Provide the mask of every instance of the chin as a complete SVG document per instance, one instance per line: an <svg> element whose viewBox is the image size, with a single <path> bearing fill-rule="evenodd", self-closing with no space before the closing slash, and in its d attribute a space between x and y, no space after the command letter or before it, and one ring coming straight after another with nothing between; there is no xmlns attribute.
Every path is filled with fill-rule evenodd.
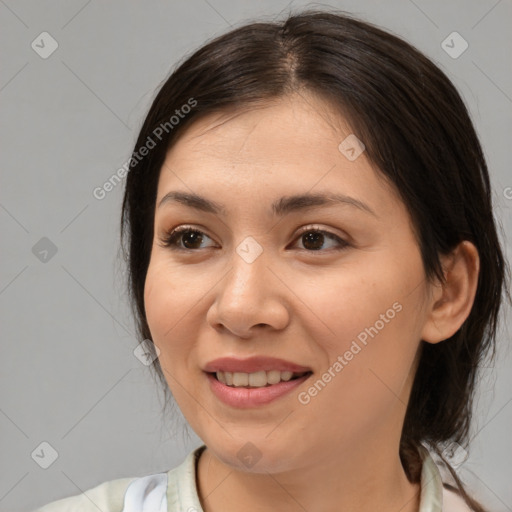
<svg viewBox="0 0 512 512"><path fill-rule="evenodd" d="M226 465L242 472L262 474L283 472L289 470L293 461L292 455L298 455L296 448L296 443L291 441L269 441L264 433L261 438L257 436L234 437L227 440L225 445L221 445L217 442L211 443L205 443L212 454Z"/></svg>

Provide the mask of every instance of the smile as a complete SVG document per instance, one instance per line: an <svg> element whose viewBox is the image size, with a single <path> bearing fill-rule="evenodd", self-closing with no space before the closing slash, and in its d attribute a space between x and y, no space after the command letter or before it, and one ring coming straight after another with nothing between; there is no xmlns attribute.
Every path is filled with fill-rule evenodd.
<svg viewBox="0 0 512 512"><path fill-rule="evenodd" d="M291 372L269 371L270 372L260 371L253 373L225 372L206 373L211 392L223 403L231 407L242 409L262 406L289 395L312 375L311 371L295 375ZM232 383L227 384L229 378Z"/></svg>
<svg viewBox="0 0 512 512"><path fill-rule="evenodd" d="M267 371L262 370L257 372L249 373L239 372L217 371L215 375L218 381L232 387L242 387L259 388L274 385L284 381L285 382L301 377L310 372L298 372L271 370Z"/></svg>

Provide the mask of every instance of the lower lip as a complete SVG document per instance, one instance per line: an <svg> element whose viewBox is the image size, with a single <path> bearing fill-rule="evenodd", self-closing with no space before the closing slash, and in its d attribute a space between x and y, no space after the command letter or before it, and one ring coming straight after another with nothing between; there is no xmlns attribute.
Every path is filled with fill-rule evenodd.
<svg viewBox="0 0 512 512"><path fill-rule="evenodd" d="M309 373L299 378L287 381L282 381L276 384L259 388L230 387L220 382L212 374L207 373L211 388L213 392L221 401L230 406L240 408L249 408L267 404L289 393L300 385L313 374Z"/></svg>

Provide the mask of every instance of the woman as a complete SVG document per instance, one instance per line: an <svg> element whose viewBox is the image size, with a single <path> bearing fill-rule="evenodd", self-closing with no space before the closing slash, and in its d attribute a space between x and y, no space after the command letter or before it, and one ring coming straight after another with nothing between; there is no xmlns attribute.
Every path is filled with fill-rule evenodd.
<svg viewBox="0 0 512 512"><path fill-rule="evenodd" d="M163 85L147 114L132 155L122 212L132 300L141 339L149 340L156 373L204 444L168 473L106 482L83 495L62 500L39 509L45 512L64 510L165 511L298 510L330 511L335 510L424 512L486 509L473 499L443 456L447 447L467 446L478 361L493 351L506 269L493 217L488 173L481 147L464 104L450 81L431 61L402 40L371 25L342 14L312 11L291 15L284 23L253 23L234 30L205 45L183 62ZM440 475L447 467L455 482Z"/></svg>

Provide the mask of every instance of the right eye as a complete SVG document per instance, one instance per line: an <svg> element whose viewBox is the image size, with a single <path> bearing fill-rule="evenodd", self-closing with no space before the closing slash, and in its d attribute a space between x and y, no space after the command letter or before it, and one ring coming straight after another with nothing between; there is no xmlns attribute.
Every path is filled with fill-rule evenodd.
<svg viewBox="0 0 512 512"><path fill-rule="evenodd" d="M162 241L164 246L174 250L192 250L202 248L196 246L199 244L206 238L212 240L205 233L189 226L180 226L165 235Z"/></svg>

